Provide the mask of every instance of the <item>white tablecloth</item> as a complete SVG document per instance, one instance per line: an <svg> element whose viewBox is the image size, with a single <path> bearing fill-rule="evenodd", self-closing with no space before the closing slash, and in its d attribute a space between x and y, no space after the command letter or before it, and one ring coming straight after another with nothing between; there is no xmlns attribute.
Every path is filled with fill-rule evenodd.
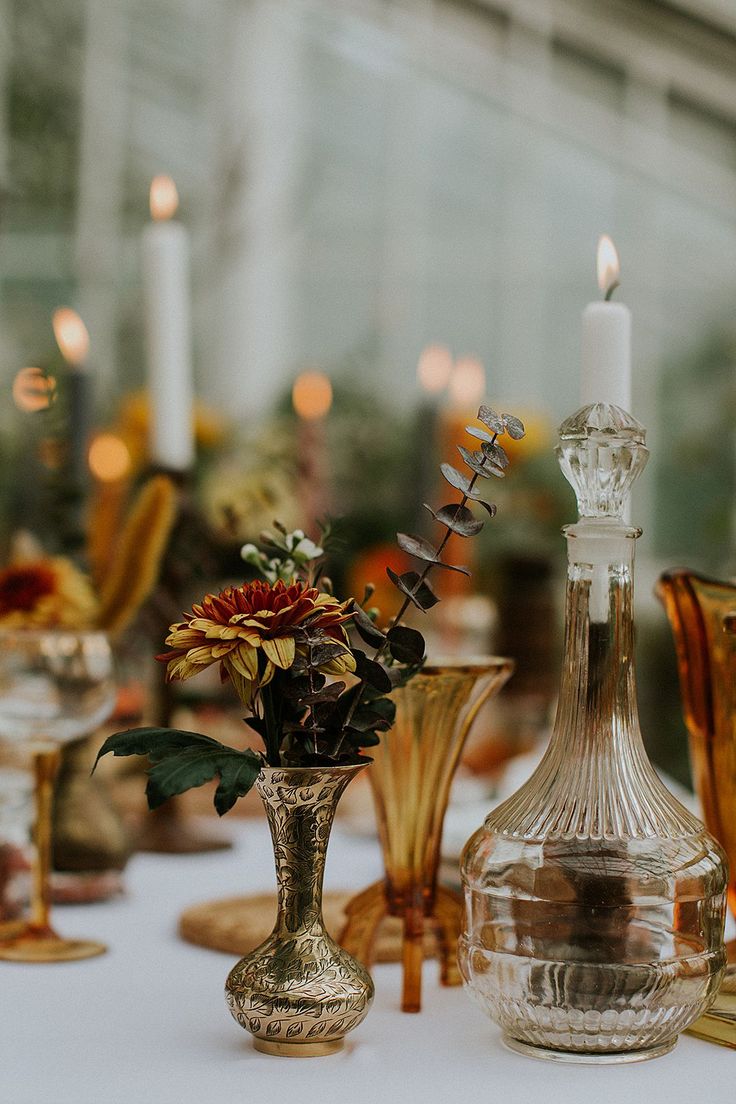
<svg viewBox="0 0 736 1104"><path fill-rule="evenodd" d="M501 1045L499 1032L460 989L440 989L434 963L425 964L423 1013L415 1016L399 1012L399 966L376 967L376 1001L365 1023L351 1035L345 1052L325 1058L285 1059L258 1054L226 1009L222 987L233 958L182 943L176 935L177 918L186 905L273 887L272 857L265 822L223 822L223 828L237 838L233 851L186 857L138 855L128 865L126 897L100 905L57 908L55 921L62 934L102 938L111 946L107 956L71 964L31 965L0 962L1 1021L0 1104L310 1104L416 1101L428 1104L453 1102L603 1104L708 1104L732 1099L736 1061L734 1052L684 1035L671 1055L648 1062L619 1067L571 1066L537 1061L512 1054ZM379 876L380 862L376 843L347 836L336 828L330 846L326 882L329 887L360 888Z"/></svg>

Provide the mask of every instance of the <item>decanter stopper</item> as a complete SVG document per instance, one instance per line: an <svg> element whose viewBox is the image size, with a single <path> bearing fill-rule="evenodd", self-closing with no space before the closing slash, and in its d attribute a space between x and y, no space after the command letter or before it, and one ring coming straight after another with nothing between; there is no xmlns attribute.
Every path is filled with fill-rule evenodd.
<svg viewBox="0 0 736 1104"><path fill-rule="evenodd" d="M597 403L583 407L563 422L559 429L560 443L556 450L559 462L564 475L575 491L580 519L607 519L623 522L629 494L634 481L645 467L649 454L645 444L646 430L634 417L619 407L606 403Z"/></svg>

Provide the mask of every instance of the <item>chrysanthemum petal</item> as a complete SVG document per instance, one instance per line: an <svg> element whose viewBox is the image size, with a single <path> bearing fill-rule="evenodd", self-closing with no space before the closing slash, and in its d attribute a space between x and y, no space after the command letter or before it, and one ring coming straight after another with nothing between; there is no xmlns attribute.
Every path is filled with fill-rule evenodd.
<svg viewBox="0 0 736 1104"><path fill-rule="evenodd" d="M282 669L288 669L293 664L296 651L295 641L293 636L284 636L271 639L267 638L263 640L262 645L263 650L268 659L276 666Z"/></svg>

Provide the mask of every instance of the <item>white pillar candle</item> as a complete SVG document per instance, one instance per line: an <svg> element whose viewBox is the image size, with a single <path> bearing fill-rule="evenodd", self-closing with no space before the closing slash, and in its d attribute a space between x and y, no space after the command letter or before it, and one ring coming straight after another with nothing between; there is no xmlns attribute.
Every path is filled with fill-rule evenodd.
<svg viewBox="0 0 736 1104"><path fill-rule="evenodd" d="M69 471L75 489L83 494L87 486L88 474L87 453L91 426L92 406L91 382L87 362L90 342L88 332L84 322L77 312L67 307L60 307L53 313L52 324L55 337L67 367Z"/></svg>
<svg viewBox="0 0 736 1104"><path fill-rule="evenodd" d="M151 186L151 210L153 221L144 230L142 237L142 267L145 308L148 381L151 408L149 438L150 455L153 463L169 470L184 471L191 468L194 458L193 421L193 396L189 286L189 234L184 226L172 218L179 201L174 183L169 177L156 177Z"/></svg>
<svg viewBox="0 0 736 1104"><path fill-rule="evenodd" d="M605 401L631 412L631 312L621 303L609 301L608 297L617 286L620 269L618 255L611 239L604 235L599 241L597 265L599 285L607 298L587 305L582 315L582 345L581 406Z"/></svg>

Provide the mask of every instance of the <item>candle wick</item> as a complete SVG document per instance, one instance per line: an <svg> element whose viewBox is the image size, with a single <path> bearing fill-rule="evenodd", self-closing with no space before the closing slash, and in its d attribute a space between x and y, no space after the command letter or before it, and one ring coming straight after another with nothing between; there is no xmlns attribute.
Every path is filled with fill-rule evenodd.
<svg viewBox="0 0 736 1104"><path fill-rule="evenodd" d="M607 302L611 300L612 296L616 289L620 286L619 281L616 280L611 283L607 289L604 297L604 301Z"/></svg>

